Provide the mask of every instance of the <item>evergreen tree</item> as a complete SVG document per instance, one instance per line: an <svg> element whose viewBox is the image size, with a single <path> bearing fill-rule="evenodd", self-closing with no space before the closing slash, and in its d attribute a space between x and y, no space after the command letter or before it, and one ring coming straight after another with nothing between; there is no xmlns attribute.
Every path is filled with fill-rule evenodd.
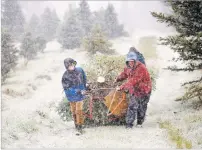
<svg viewBox="0 0 202 150"><path fill-rule="evenodd" d="M47 7L44 11L44 12L41 16L40 33L41 33L40 36L45 38L46 42L47 41L53 40L56 37L57 33L58 29L57 31L60 21L55 10L51 11L50 8Z"/></svg>
<svg viewBox="0 0 202 150"><path fill-rule="evenodd" d="M35 37L38 36L40 33L40 20L37 15L33 14L30 19L29 24L28 22L27 32L30 32L34 38Z"/></svg>
<svg viewBox="0 0 202 150"><path fill-rule="evenodd" d="M83 46L85 50L86 50L91 54L96 54L96 52L106 53L107 54L115 52L113 51L115 50L111 49L112 45L108 40L106 37L103 33L100 27L101 26L95 25L97 26L94 26L91 32L88 37L84 38L83 42Z"/></svg>
<svg viewBox="0 0 202 150"><path fill-rule="evenodd" d="M202 2L200 1L171 1L167 2L167 4L172 10L172 14L167 14L152 12L152 14L159 22L168 24L168 26L171 26L175 28L178 34L177 35L169 36L165 38L160 38L160 41L161 39L163 45L169 45L175 52L179 53L179 57L177 58L173 58L174 61L183 61L186 65L185 67L181 67L171 66L167 69L169 69L173 71L190 71L201 70L202 68L202 40L201 42L202 36ZM197 89L196 93L201 94L202 94L202 86L201 86L202 80L202 76L199 78L184 84L200 85L198 84L200 84L201 88ZM191 94L193 97L193 90Z"/></svg>
<svg viewBox="0 0 202 150"><path fill-rule="evenodd" d="M47 7L44 11L42 15L41 14L41 19L40 30L41 28L40 33L41 33L40 36L44 37L47 41L52 40L54 36L54 31L52 29L52 24L53 26L52 22L52 18L51 14L52 16L51 10Z"/></svg>
<svg viewBox="0 0 202 150"><path fill-rule="evenodd" d="M1 36L1 74L2 80L3 82L6 78L10 70L15 67L17 63L16 63L18 58L17 55L18 50L17 52L17 50L12 43L13 43L12 39L10 34L7 33L3 30L2 29Z"/></svg>
<svg viewBox="0 0 202 150"><path fill-rule="evenodd" d="M31 33L27 32L29 33L26 33L22 41L21 49L20 54L21 55L23 56L25 60L25 64L27 64L29 60L33 59L36 55L37 53L35 45L35 41L34 41L32 36Z"/></svg>
<svg viewBox="0 0 202 150"><path fill-rule="evenodd" d="M105 29L106 31L105 20L105 9L103 7L98 11L94 12L93 20L93 24L98 25L99 25L102 31L105 32L106 32Z"/></svg>
<svg viewBox="0 0 202 150"><path fill-rule="evenodd" d="M38 38L37 36L34 42L36 50L37 51L42 52L43 54L45 47L46 49L46 40L43 38L38 36Z"/></svg>
<svg viewBox="0 0 202 150"><path fill-rule="evenodd" d="M114 6L112 4L108 4L108 6L105 12L105 25L106 23L105 30L106 30L109 37L112 38L116 37L121 36L121 35L123 31L123 25L119 25L116 12L115 11Z"/></svg>
<svg viewBox="0 0 202 150"><path fill-rule="evenodd" d="M84 36L88 35L91 29L92 24L91 20L92 21L91 17L92 17L89 6L86 0L82 0L80 3L79 11L78 16L78 17L80 21L81 27L83 32L83 36Z"/></svg>
<svg viewBox="0 0 202 150"><path fill-rule="evenodd" d="M66 16L67 17L64 21L61 27L60 33L58 39L58 41L62 44L63 48L71 49L79 47L81 43L81 29L79 25L79 22L77 16L78 13L77 10L71 10L69 9L68 17Z"/></svg>
<svg viewBox="0 0 202 150"><path fill-rule="evenodd" d="M8 31L14 37L18 39L19 39L22 34L24 31L25 18L24 17L20 6L16 0L11 1L9 0L2 0L2 11L1 9L2 14L1 19L2 23L2 27Z"/></svg>
<svg viewBox="0 0 202 150"><path fill-rule="evenodd" d="M55 8L52 12L52 16L51 14L52 18L52 29L54 34L54 38L57 33L60 22L60 20L57 14Z"/></svg>
<svg viewBox="0 0 202 150"><path fill-rule="evenodd" d="M68 8L65 12L64 15L63 20L68 20L68 19L74 10L72 4L70 4L69 3Z"/></svg>

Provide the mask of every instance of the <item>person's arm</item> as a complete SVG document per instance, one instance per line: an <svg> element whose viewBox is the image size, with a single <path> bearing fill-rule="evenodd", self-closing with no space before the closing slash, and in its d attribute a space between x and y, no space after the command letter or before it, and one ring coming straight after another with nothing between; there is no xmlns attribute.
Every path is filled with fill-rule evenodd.
<svg viewBox="0 0 202 150"><path fill-rule="evenodd" d="M136 86L136 85L140 83L138 82L141 82L146 75L147 73L147 71L145 67L142 67L138 68L138 69L134 76L131 78L125 83L120 86L120 89L123 90L128 90L132 87Z"/></svg>
<svg viewBox="0 0 202 150"><path fill-rule="evenodd" d="M65 72L62 77L62 82L61 80L64 91L65 90L69 88L70 86L70 82L68 78L67 77L67 73Z"/></svg>
<svg viewBox="0 0 202 150"><path fill-rule="evenodd" d="M87 78L85 73L83 69L81 67L77 67L77 69L82 75L82 79L83 83L81 84L83 84L85 89L86 89Z"/></svg>
<svg viewBox="0 0 202 150"><path fill-rule="evenodd" d="M120 75L116 78L116 82L122 81L126 79L127 79L128 75L126 73L126 68L124 68L124 71L120 73Z"/></svg>
<svg viewBox="0 0 202 150"><path fill-rule="evenodd" d="M63 75L62 80L62 84L63 88L66 92L71 94L72 93L77 93L81 91L82 90L76 89L71 87L71 82L68 77L67 73L65 72Z"/></svg>

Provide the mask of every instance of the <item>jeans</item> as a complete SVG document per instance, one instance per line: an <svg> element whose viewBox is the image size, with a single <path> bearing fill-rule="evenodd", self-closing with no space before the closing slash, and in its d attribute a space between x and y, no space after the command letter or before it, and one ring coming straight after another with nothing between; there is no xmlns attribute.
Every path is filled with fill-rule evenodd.
<svg viewBox="0 0 202 150"><path fill-rule="evenodd" d="M134 120L135 122L135 120L137 116L137 121L140 125L141 124L144 122L147 109L147 105L149 101L151 93L150 93L146 95L141 97L142 98L138 98L133 95L130 95L128 107L126 117L126 124L131 125L132 127Z"/></svg>

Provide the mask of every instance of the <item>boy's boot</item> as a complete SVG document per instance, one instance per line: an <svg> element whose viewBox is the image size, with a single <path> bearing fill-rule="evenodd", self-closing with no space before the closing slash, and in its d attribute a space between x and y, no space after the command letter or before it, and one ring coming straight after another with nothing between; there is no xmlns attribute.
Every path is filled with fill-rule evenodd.
<svg viewBox="0 0 202 150"><path fill-rule="evenodd" d="M76 135L80 135L83 134L83 129L82 125L77 125L76 131Z"/></svg>

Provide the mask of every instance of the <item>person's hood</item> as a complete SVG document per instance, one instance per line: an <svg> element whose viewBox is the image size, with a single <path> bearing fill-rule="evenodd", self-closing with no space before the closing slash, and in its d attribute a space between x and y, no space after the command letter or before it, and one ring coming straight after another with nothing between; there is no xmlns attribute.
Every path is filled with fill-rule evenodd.
<svg viewBox="0 0 202 150"><path fill-rule="evenodd" d="M69 69L67 68L73 64L75 64L76 66L77 63L74 59L70 58L66 58L64 61L64 65L66 69Z"/></svg>
<svg viewBox="0 0 202 150"><path fill-rule="evenodd" d="M136 62L137 58L137 54L133 52L129 52L126 57L126 62L133 60L135 60Z"/></svg>
<svg viewBox="0 0 202 150"><path fill-rule="evenodd" d="M132 61L137 61L137 57L136 53L132 52L129 52L126 57L126 64L129 68L128 63L128 61L134 60Z"/></svg>

